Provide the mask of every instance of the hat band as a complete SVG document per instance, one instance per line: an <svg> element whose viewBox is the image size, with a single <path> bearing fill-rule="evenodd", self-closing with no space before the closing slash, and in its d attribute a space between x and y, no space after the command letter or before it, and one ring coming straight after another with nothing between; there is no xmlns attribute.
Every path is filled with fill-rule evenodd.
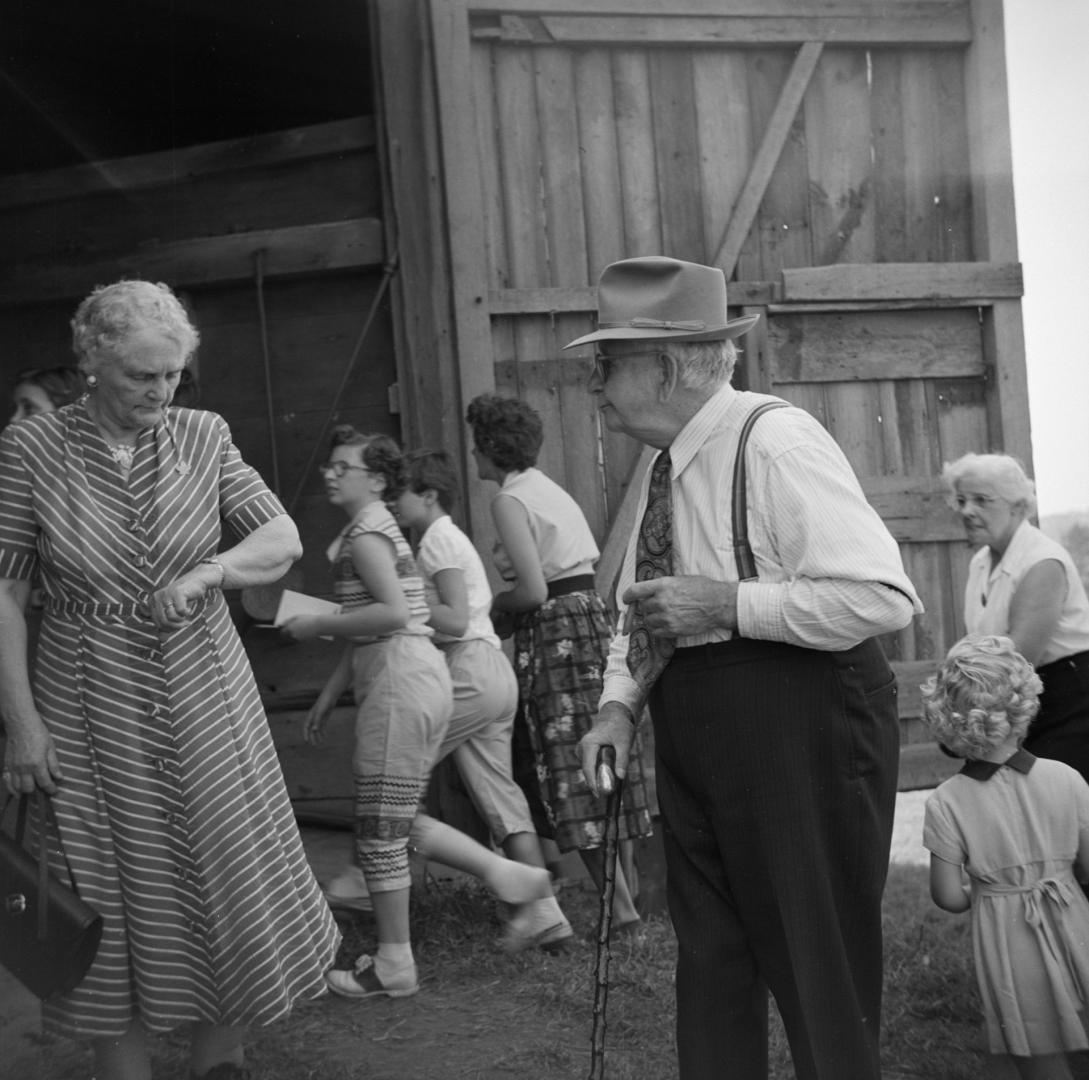
<svg viewBox="0 0 1089 1080"><path fill-rule="evenodd" d="M624 322L598 322L599 329L614 329L626 327L689 331L702 331L707 329L708 325L702 321L678 321L660 320L642 317L636 317Z"/></svg>

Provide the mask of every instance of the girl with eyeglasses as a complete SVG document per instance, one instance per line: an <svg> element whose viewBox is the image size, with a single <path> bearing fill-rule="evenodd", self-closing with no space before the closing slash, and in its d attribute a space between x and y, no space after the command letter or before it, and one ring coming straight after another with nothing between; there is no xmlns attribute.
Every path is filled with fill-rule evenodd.
<svg viewBox="0 0 1089 1080"><path fill-rule="evenodd" d="M479 877L503 902L518 905L552 895L548 870L507 860L449 826L428 817L419 808L453 713L453 687L444 655L432 644L431 614L415 559L389 508L405 486L405 470L401 450L389 436L364 434L344 425L334 431L329 459L321 469L330 503L343 509L349 522L329 548L335 595L341 606L336 614L294 616L282 629L297 641L328 635L344 642L341 658L304 722L304 735L311 744L322 741L326 723L341 694L351 686L357 707L354 755L356 856L370 897L378 941L376 956L361 955L350 970L329 970L324 978L336 994L355 999L410 996L418 990L417 970L411 946L409 844L420 853Z"/></svg>
<svg viewBox="0 0 1089 1080"><path fill-rule="evenodd" d="M1010 636L1019 652L1033 664L1044 685L1039 712L1028 730L1024 746L1037 756L1065 761L1089 779L1089 598L1069 552L1029 521L1036 508L1035 486L1017 460L1006 454L968 454L945 466L942 473L951 505L960 516L969 542L978 548L971 561L965 590L964 616L967 633Z"/></svg>

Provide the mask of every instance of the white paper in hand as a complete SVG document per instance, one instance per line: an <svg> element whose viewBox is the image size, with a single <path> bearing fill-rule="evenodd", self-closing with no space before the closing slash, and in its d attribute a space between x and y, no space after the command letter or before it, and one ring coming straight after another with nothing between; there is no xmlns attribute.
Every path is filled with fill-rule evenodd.
<svg viewBox="0 0 1089 1080"><path fill-rule="evenodd" d="M334 614L340 612L340 605L332 601L291 590L285 589L282 594L274 621L275 626L280 627L291 617L302 614L315 615Z"/></svg>

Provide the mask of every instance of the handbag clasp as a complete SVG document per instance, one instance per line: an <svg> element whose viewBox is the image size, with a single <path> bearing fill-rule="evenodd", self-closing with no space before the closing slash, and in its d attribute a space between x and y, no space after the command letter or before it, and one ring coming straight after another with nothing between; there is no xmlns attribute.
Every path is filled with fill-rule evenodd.
<svg viewBox="0 0 1089 1080"><path fill-rule="evenodd" d="M5 912L10 915L17 914L23 914L27 911L28 905L26 895L21 893L13 893L6 896L4 900L4 904Z"/></svg>

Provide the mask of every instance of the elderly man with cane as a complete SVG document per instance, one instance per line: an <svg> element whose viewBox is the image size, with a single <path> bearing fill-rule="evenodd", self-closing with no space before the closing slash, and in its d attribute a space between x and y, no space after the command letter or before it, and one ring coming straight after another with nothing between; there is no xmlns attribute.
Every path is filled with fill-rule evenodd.
<svg viewBox="0 0 1089 1080"><path fill-rule="evenodd" d="M581 743L583 769L593 786L600 747L615 746L617 775L623 777L631 735L646 702L653 719L671 915L678 941L677 1040L681 1080L763 1080L767 1075L767 992L774 995L788 1035L796 1074L802 1080L880 1080L878 1044L882 980L881 900L887 869L895 796L899 740L895 679L874 636L905 627L921 606L893 539L868 503L844 455L814 417L777 399L731 388L736 338L754 326L757 316L728 319L725 276L718 269L661 257L617 261L602 272L598 288L598 330L566 346L596 345L594 391L605 424L661 451L643 482L642 508L620 575L621 626L613 639L597 721Z"/></svg>

